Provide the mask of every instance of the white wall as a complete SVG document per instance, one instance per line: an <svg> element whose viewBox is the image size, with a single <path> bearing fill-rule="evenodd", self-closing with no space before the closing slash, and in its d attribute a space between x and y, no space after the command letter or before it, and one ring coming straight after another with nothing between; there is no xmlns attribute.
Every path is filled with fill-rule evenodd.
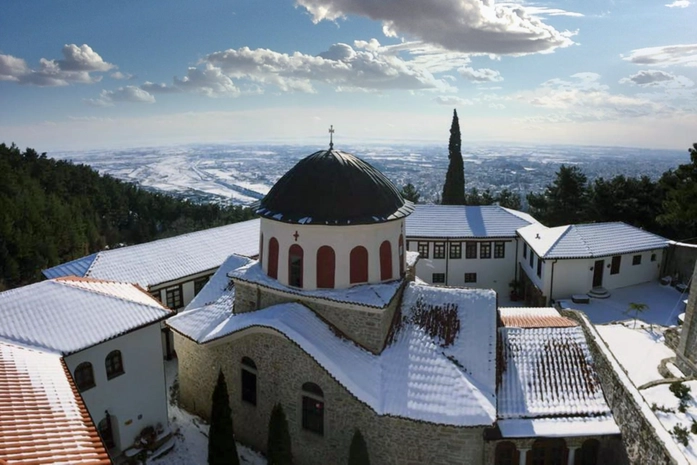
<svg viewBox="0 0 697 465"><path fill-rule="evenodd" d="M168 424L167 396L160 338L160 326L158 322L66 357L65 361L72 374L79 364L86 361L92 363L96 386L81 393L85 403L96 425L105 417L105 411L108 410L112 418L112 425L118 453L131 446L135 438L144 427L160 423L164 426ZM108 380L106 376L105 358L113 350L120 350L122 355L124 374Z"/></svg>
<svg viewBox="0 0 697 465"><path fill-rule="evenodd" d="M200 278L212 276L218 268L207 270L203 272L181 277L180 279L163 283L150 287L149 292L154 296L159 299L162 303L166 305L166 290L181 285L182 287L182 297L183 307L189 304L195 296L194 291L194 281Z"/></svg>
<svg viewBox="0 0 697 465"><path fill-rule="evenodd" d="M278 268L278 281L288 286L288 252L291 245L297 244L303 248L303 288L312 290L317 288L316 258L318 249L325 245L333 248L335 253L335 288L340 289L350 287L350 251L357 246L364 246L368 252L368 278L370 283L381 282L379 252L380 245L386 240L390 241L392 254L392 279L399 279L399 236L404 233L404 219L368 225L340 226L317 225L309 224L304 225L284 223L263 218L261 218L261 232L263 236L263 270L268 273L268 260L269 242L272 237L277 238L279 245ZM298 234L297 242L294 236L296 230ZM406 259L404 253L402 259Z"/></svg>
<svg viewBox="0 0 697 465"><path fill-rule="evenodd" d="M503 240L505 247L504 258L494 258L494 240L473 240L468 242L477 242L477 259L466 259L465 240L446 241L446 259L433 259L434 243L444 240L423 239L408 237L408 251L418 251L418 242L429 242L429 259L420 258L416 266L416 275L421 279L429 283L433 283L432 277L433 273L446 273L446 285L451 286L493 289L499 294L508 295L510 291L509 283L515 278L516 264L516 239L510 238ZM450 258L450 245L459 241L462 245L462 258L458 259ZM491 242L491 259L481 259L480 246L481 242ZM477 273L477 283L464 283L464 273Z"/></svg>

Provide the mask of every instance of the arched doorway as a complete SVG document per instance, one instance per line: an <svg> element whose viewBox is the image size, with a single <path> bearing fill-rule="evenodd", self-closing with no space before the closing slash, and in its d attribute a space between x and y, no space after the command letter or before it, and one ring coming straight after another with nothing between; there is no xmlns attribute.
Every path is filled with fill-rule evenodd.
<svg viewBox="0 0 697 465"><path fill-rule="evenodd" d="M289 248L288 263L288 283L290 286L303 287L303 260L304 252L301 246L294 244Z"/></svg>
<svg viewBox="0 0 697 465"><path fill-rule="evenodd" d="M335 284L335 253L332 247L328 246L323 246L318 249L317 256L316 270L317 274L317 288L334 288Z"/></svg>
<svg viewBox="0 0 697 465"><path fill-rule="evenodd" d="M379 254L380 252L380 259L381 281L384 281L392 279L392 258L391 245L389 241L383 241L380 247Z"/></svg>

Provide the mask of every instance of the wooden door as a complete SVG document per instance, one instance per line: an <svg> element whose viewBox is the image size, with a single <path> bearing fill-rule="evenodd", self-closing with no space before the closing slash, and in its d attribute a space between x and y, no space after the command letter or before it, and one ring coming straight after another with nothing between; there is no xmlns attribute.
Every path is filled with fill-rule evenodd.
<svg viewBox="0 0 697 465"><path fill-rule="evenodd" d="M593 277L593 282L592 287L598 287L602 286L604 266L604 259L595 261Z"/></svg>

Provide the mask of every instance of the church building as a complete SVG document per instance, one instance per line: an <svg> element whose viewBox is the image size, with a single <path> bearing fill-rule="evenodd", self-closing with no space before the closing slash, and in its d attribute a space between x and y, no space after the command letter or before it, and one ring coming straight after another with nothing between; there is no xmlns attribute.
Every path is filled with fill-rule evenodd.
<svg viewBox="0 0 697 465"><path fill-rule="evenodd" d="M286 412L295 463L305 465L346 463L355 428L365 437L372 464L573 464L622 463L619 431L603 395L585 339L576 324L549 308L528 315L524 310L501 315L494 290L429 285L413 277L418 254L405 249L405 219L415 208L382 173L356 156L329 147L301 160L277 182L260 204L259 260L232 254L190 304L166 323L174 332L174 346L179 359L180 403L184 408L205 418L210 416L211 396L220 369L226 375L237 441L266 452L268 423L273 405L280 403Z"/></svg>

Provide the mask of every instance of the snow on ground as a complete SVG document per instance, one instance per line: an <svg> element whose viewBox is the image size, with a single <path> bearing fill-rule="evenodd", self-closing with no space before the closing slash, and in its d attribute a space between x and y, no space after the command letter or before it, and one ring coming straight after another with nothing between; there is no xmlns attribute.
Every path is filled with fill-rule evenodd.
<svg viewBox="0 0 697 465"><path fill-rule="evenodd" d="M650 381L658 380L663 378L659 373L657 367L664 358L675 357L675 353L665 345L661 327L652 329L637 323L637 329L632 329L633 323L628 321L627 326L622 324L600 325L595 327L619 362L624 367L633 383L638 387Z"/></svg>
<svg viewBox="0 0 697 465"><path fill-rule="evenodd" d="M208 430L209 426L200 418L190 414L172 403L173 398L170 393L169 411L170 429L174 432L175 444L171 451L156 459L150 459L147 463L154 465L207 465ZM266 459L260 454L238 443L237 448L241 465L267 465ZM167 392L171 393L178 375L177 359L165 362L167 388Z"/></svg>
<svg viewBox="0 0 697 465"><path fill-rule="evenodd" d="M560 307L583 311L594 324L601 324L630 319L625 313L630 303L640 303L648 305L648 309L640 314L640 319L648 323L668 326L677 324L677 318L679 314L685 311L684 301L687 295L670 286L665 286L656 281L610 290L611 297L604 299L591 298L589 304L574 303L570 300L559 300Z"/></svg>
<svg viewBox="0 0 697 465"><path fill-rule="evenodd" d="M655 404L659 409L655 409L656 415L663 425L669 431L673 431L674 427L678 426L690 431L693 423L697 420L697 402L694 397L697 393L697 381L688 381L683 384L690 387L692 396L693 396L687 403L687 407L684 413L678 410L679 404L679 400L670 390L670 384L664 384L652 387L641 391L647 402L651 405ZM689 434L688 446L686 447L678 442L678 445L693 463L697 463L697 435L693 434ZM669 409L670 411L663 411L660 409Z"/></svg>

